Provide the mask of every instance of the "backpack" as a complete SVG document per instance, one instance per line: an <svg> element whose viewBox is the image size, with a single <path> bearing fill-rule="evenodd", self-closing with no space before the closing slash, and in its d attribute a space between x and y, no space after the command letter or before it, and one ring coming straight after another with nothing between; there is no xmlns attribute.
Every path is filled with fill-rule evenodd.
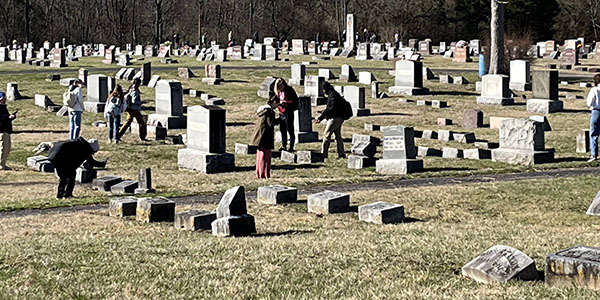
<svg viewBox="0 0 600 300"><path fill-rule="evenodd" d="M346 100L343 98L342 97L341 106L341 116L344 120L348 120L353 116L353 112L351 104Z"/></svg>
<svg viewBox="0 0 600 300"><path fill-rule="evenodd" d="M74 108L78 100L78 93L74 91L70 92L69 93L68 91L63 94L63 105L68 107L70 108Z"/></svg>

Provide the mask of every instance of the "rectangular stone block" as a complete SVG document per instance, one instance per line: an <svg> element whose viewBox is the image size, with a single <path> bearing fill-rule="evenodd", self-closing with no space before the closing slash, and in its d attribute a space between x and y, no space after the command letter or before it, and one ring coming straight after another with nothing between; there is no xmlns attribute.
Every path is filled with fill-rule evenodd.
<svg viewBox="0 0 600 300"><path fill-rule="evenodd" d="M487 149L466 149L464 150L463 151L463 155L465 159L481 160L486 159L491 159L491 151Z"/></svg>
<svg viewBox="0 0 600 300"><path fill-rule="evenodd" d="M208 211L194 210L190 211L175 213L174 226L177 229L181 229L194 231L205 230L211 230L211 224L216 218L216 213Z"/></svg>
<svg viewBox="0 0 600 300"><path fill-rule="evenodd" d="M257 150L257 146L252 146L252 145L236 143L235 146L235 153L238 154L250 155L251 154L256 154Z"/></svg>
<svg viewBox="0 0 600 300"><path fill-rule="evenodd" d="M440 150L428 147L420 146L418 146L418 150L417 150L419 158L420 157L442 157L443 152Z"/></svg>
<svg viewBox="0 0 600 300"><path fill-rule="evenodd" d="M590 137L589 130L582 129L577 132L576 143L576 152L579 153L585 153L589 152L590 146Z"/></svg>
<svg viewBox="0 0 600 300"><path fill-rule="evenodd" d="M478 282L485 283L504 283L511 279L532 280L537 279L537 272L534 261L525 254L517 249L507 246L497 245L490 248L474 259L462 267L461 271L463 275L471 278Z"/></svg>
<svg viewBox="0 0 600 300"><path fill-rule="evenodd" d="M510 164L516 164L528 166L536 164L548 163L554 161L554 150L552 149L541 151L522 150L498 148L492 150L492 160L495 161L502 162Z"/></svg>
<svg viewBox="0 0 600 300"><path fill-rule="evenodd" d="M278 185L273 185L271 186L259 187L257 191L257 202L267 204L271 204L292 203L297 202L298 198L298 190L295 188Z"/></svg>
<svg viewBox="0 0 600 300"><path fill-rule="evenodd" d="M79 167L76 171L76 179L75 179L77 183L92 183L94 179L98 178L97 177L97 171L93 169L86 169Z"/></svg>
<svg viewBox="0 0 600 300"><path fill-rule="evenodd" d="M349 211L350 197L351 195L332 191L326 191L320 193L309 195L307 203L308 211L309 213L324 214L343 213Z"/></svg>
<svg viewBox="0 0 600 300"><path fill-rule="evenodd" d="M121 181L121 182L116 184L111 187L111 193L114 194L133 194L138 187L138 181L132 181L126 180L125 181Z"/></svg>
<svg viewBox="0 0 600 300"><path fill-rule="evenodd" d="M324 157L320 152L308 151L297 151L296 156L296 160L298 164L310 164L314 163L323 162L324 161Z"/></svg>
<svg viewBox="0 0 600 300"><path fill-rule="evenodd" d="M235 159L234 155L227 153L219 154L209 153L198 150L185 148L178 150L178 166L181 168L199 171L209 174L215 173L232 171L235 167Z"/></svg>
<svg viewBox="0 0 600 300"><path fill-rule="evenodd" d="M109 215L113 217L118 217L135 216L137 207L138 199L134 197L126 197L124 198L119 198L111 199L109 203Z"/></svg>
<svg viewBox="0 0 600 300"><path fill-rule="evenodd" d="M452 131L448 130L438 130L438 140L447 142L453 140L454 138L454 134Z"/></svg>
<svg viewBox="0 0 600 300"><path fill-rule="evenodd" d="M92 183L93 188L100 191L104 191L108 192L111 191L111 187L123 181L121 177L110 175L94 179Z"/></svg>
<svg viewBox="0 0 600 300"><path fill-rule="evenodd" d="M375 166L375 162L376 160L374 158L361 155L350 155L349 154L348 159L347 167L351 169L361 169L369 167Z"/></svg>
<svg viewBox="0 0 600 300"><path fill-rule="evenodd" d="M387 202L377 202L375 203L359 206L358 209L359 220L372 223L379 224L386 224L399 223L404 221L404 208L402 205L386 203Z"/></svg>
<svg viewBox="0 0 600 300"><path fill-rule="evenodd" d="M142 198L138 199L138 203L136 211L136 219L143 222L147 223L154 222L173 222L175 214L175 202L166 198L160 197L154 198Z"/></svg>
<svg viewBox="0 0 600 300"><path fill-rule="evenodd" d="M578 246L550 254L546 257L545 284L551 287L566 288L577 287L595 290L600 290L600 248L584 246Z"/></svg>
<svg viewBox="0 0 600 300"><path fill-rule="evenodd" d="M358 134L353 134L352 139L352 143L353 145L358 143L361 142L370 142L378 146L380 145L381 141L379 138L368 135Z"/></svg>
<svg viewBox="0 0 600 300"><path fill-rule="evenodd" d="M295 153L290 152L282 150L281 152L280 159L285 162L290 163L296 163L296 158L297 158Z"/></svg>
<svg viewBox="0 0 600 300"><path fill-rule="evenodd" d="M443 147L442 150L442 157L448 159L455 159L462 158L463 156L463 151L460 149L449 147Z"/></svg>
<svg viewBox="0 0 600 300"><path fill-rule="evenodd" d="M255 221L253 216L248 214L236 216L230 216L219 218L212 222L211 226L213 235L218 237L239 236L245 236L250 235L257 232L256 231Z"/></svg>
<svg viewBox="0 0 600 300"><path fill-rule="evenodd" d="M464 132L455 132L457 133L453 133L453 139L458 142L461 143L474 143L476 139L474 133Z"/></svg>
<svg viewBox="0 0 600 300"><path fill-rule="evenodd" d="M419 159L380 159L376 161L376 172L383 174L394 174L401 175L419 172L423 171L423 161Z"/></svg>

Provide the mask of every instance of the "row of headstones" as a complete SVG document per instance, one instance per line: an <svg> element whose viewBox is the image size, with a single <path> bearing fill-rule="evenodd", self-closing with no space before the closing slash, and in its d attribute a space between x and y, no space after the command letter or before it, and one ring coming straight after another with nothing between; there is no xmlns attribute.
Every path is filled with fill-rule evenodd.
<svg viewBox="0 0 600 300"><path fill-rule="evenodd" d="M349 65L345 64L341 66L341 71L339 77L337 77L338 80L344 82L358 82L362 84L370 85L376 80L372 73L365 71L359 72L358 78L353 68ZM293 64L291 67L291 77L289 80L290 85L296 86L305 85L306 81L305 80L307 76L306 65L302 64ZM330 69L324 68L318 68L318 76L322 77L326 80L337 79Z"/></svg>
<svg viewBox="0 0 600 300"><path fill-rule="evenodd" d="M246 236L256 233L256 227L254 217L248 213L247 208L245 190L243 186L237 186L226 191L222 197L215 212L194 210L175 213L176 206L174 201L162 197L152 198L139 198L131 197L112 199L109 204L109 215L116 217L136 216L137 220L148 223L153 222L173 222L175 228L194 231L211 230L213 235L221 237L232 236ZM350 195L327 190L319 193L312 194L307 197L307 212L321 215L350 212ZM359 206L359 220L379 224L387 224L400 223L404 221L404 206L382 202ZM257 192L257 203L276 205L286 203L298 203L298 189L290 187L277 185L260 187Z"/></svg>

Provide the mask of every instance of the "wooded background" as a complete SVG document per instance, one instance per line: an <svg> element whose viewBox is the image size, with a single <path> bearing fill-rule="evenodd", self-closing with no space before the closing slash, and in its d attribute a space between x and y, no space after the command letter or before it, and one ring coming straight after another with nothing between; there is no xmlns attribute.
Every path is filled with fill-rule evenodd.
<svg viewBox="0 0 600 300"><path fill-rule="evenodd" d="M174 34L179 34L182 43L198 44L202 34L206 32L207 40L227 41L227 33L232 30L234 39L239 44L257 32L260 38L270 36L278 38L301 38L313 40L318 32L323 40L339 40L344 28L346 12L355 14L356 31L361 32L366 28L380 37L382 41L393 41L396 31L405 43L410 38L431 38L434 42L479 38L485 41L489 35L490 0L187 0L0 0L0 42L7 44L16 39L19 43L32 42L40 46L45 39L54 42L66 38L68 43L149 44L171 40ZM598 40L600 19L600 0L509 0L506 9L506 36L526 36L533 41L552 39L560 41L569 38L586 37L586 42Z"/></svg>

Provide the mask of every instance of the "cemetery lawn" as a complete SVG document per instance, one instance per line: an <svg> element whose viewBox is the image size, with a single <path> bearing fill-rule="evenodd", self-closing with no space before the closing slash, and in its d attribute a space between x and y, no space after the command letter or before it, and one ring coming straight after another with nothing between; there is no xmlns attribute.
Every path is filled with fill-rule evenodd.
<svg viewBox="0 0 600 300"><path fill-rule="evenodd" d="M254 179L255 156L249 155L236 155L236 172L211 175L177 169L177 151L184 145L168 145L161 142L140 143L136 134L126 134L123 144L111 145L107 143L106 128L91 127L92 122L103 119L101 114L83 113L82 135L87 138L97 138L100 142L101 150L95 158L110 157L108 169L100 171L98 175L117 175L127 179L137 179L137 168L150 166L153 170L154 185L164 196L183 196L197 194L218 194L235 185L244 185L248 191L263 185L280 184L298 187L395 179L400 177L377 174L374 168L351 170L346 167L346 160L337 160L333 152L325 162L310 166L290 165L275 159L271 180L261 181ZM32 155L31 150L41 142L67 139L68 121L67 117L58 117L34 105L34 94L47 94L57 105L62 102L62 93L67 89L56 82L45 82L46 73L22 74L18 70L40 70L52 73L55 69L25 66L7 62L0 65L0 86L5 87L7 82L18 82L21 93L29 99L7 103L10 111L19 110L18 119L13 123L17 133L12 135L13 147L8 163L15 171L0 172L0 211L65 206L108 202L109 195L93 191L89 186L76 186L74 199L58 201L54 199L57 180L54 174L43 174L28 170L25 159ZM498 141L498 130L487 128L466 131L460 126L463 110L475 108L483 110L487 125L490 116L529 117L524 105L526 100L520 93L514 106L502 107L476 105L475 83L478 79L476 72L463 73L470 83L462 86L440 84L438 80L426 81L425 86L433 91L432 95L405 98L411 99L446 100L450 107L441 109L397 102L398 98L370 99L370 87L366 86L367 108L371 109L371 116L351 119L344 124L345 150L350 151L352 134L369 134L381 138L381 132L370 132L364 129L364 123L414 126L416 130L439 129L474 132L478 140ZM258 87L266 76L278 76L290 78L290 64L310 60L310 56L300 57L290 56L291 61L283 62L230 61L221 64L225 67L262 67L241 69L224 68L221 76L227 81L219 86L209 86L201 82L205 63L184 57L178 58L180 64L162 65L155 58L133 63L138 67L142 62L153 61L154 73L163 79L179 79L184 87L200 90L225 99L227 114L227 152L234 153L235 143L248 143L253 133L256 108L266 101L257 96ZM424 159L425 172L413 174L406 177L457 176L494 173L533 171L543 169L598 166L598 163L588 164L584 162L588 155L575 153L575 139L577 130L588 128L589 113L583 100L567 100L561 98L565 103L565 112L548 116L553 131L546 133L546 147L556 149L556 162L527 168L488 161L454 160L428 157ZM387 70L392 68L392 62L357 61L353 59L334 58L330 61L319 61L317 67L330 67L335 76L339 75L341 64L349 64L357 68L375 68L373 74L381 82L380 91L386 92L394 80ZM69 69L61 70L63 78L76 77L79 66L88 68L90 75L102 73L112 76L118 69L117 65L110 66L114 71L94 71L107 66L97 57L69 63ZM476 63L460 64L438 57L425 57L424 64L432 68L475 69ZM473 145L415 139L416 145L433 147L440 150L445 146L469 149ZM143 86L142 98L147 101L144 114L154 112L154 90ZM585 96L588 91L576 84L561 87L561 97L567 94ZM177 76L177 67L190 67L198 77L183 80ZM445 128L437 127L438 117L451 118L455 124ZM320 150L319 142L298 145L297 150ZM184 105L191 106L204 104L201 99L184 96ZM321 138L325 125L313 125ZM307 71L307 75L315 75L317 71L313 64ZM185 133L184 130L169 131L170 135ZM297 87L298 94L303 94L303 87ZM312 112L316 117L322 106ZM128 82L118 81L122 85L128 87ZM531 97L530 91L523 96Z"/></svg>
<svg viewBox="0 0 600 300"><path fill-rule="evenodd" d="M461 267L488 248L497 244L512 246L524 252L534 260L538 271L544 272L546 255L576 245L600 246L597 218L585 215L585 211L597 192L597 177L566 177L553 179L351 192L351 205L361 205L378 201L385 201L404 205L408 223L392 225L375 225L359 221L356 212L322 216L308 214L302 188L299 203L280 206L268 206L249 201L249 213L255 216L258 234L254 237L234 238L215 238L208 232L191 232L174 229L171 224L144 224L134 220L109 217L106 210L0 219L0 298L27 299L51 298L102 299L171 299L176 298L223 299L597 299L597 292L580 289L548 289L542 281L525 282L513 281L506 284L484 285L462 276ZM215 210L216 205L178 206L178 211L194 208Z"/></svg>

